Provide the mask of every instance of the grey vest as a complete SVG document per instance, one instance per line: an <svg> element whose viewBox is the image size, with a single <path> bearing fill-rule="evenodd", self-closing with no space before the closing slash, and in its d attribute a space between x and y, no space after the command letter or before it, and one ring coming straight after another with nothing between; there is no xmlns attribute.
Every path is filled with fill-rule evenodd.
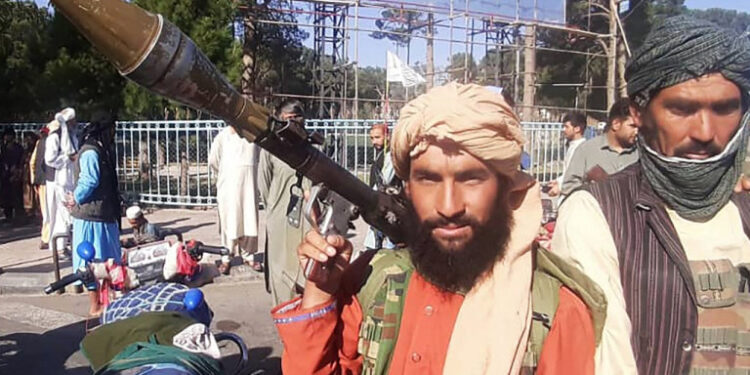
<svg viewBox="0 0 750 375"><path fill-rule="evenodd" d="M600 182L585 187L597 200L608 223L617 249L621 279L627 312L632 324L631 341L639 375L689 374L694 351L698 342L698 312L694 282L690 266L675 229L661 201L642 174L640 164L636 163ZM739 209L745 234L750 233L750 193L734 194L732 200Z"/></svg>
<svg viewBox="0 0 750 375"><path fill-rule="evenodd" d="M71 215L76 218L83 220L101 222L118 222L121 215L119 194L115 167L104 151L99 146L87 143L79 150L78 157L76 164L77 169L76 178L77 181L80 173L80 155L89 150L94 150L98 155L100 173L98 186L94 190L90 198L85 203L76 205L71 211Z"/></svg>

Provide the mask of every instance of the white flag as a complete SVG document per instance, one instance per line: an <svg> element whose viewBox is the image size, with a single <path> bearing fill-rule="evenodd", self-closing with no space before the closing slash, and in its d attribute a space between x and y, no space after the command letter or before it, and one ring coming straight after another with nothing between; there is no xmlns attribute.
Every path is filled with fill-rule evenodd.
<svg viewBox="0 0 750 375"><path fill-rule="evenodd" d="M424 78L407 65L402 62L396 55L389 51L387 51L387 81L392 82L401 82L404 87L410 87L426 82Z"/></svg>

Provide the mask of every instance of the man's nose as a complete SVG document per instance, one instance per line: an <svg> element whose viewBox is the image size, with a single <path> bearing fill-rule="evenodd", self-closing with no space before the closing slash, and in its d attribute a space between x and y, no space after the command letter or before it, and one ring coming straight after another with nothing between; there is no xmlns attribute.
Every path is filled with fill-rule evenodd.
<svg viewBox="0 0 750 375"><path fill-rule="evenodd" d="M697 114L697 118L691 126L689 136L698 143L709 143L714 139L715 135L713 124L715 123L710 110L702 110Z"/></svg>
<svg viewBox="0 0 750 375"><path fill-rule="evenodd" d="M459 217L464 214L466 206L464 201L460 193L460 190L452 183L447 182L442 185L436 204L436 210L443 218L450 218Z"/></svg>

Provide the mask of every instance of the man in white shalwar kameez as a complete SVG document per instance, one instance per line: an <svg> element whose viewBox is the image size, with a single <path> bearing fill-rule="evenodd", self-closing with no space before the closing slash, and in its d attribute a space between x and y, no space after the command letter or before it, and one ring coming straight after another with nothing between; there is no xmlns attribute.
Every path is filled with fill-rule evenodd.
<svg viewBox="0 0 750 375"><path fill-rule="evenodd" d="M44 163L54 171L54 181L46 181L46 201L50 234L50 242L55 234L66 233L72 221L69 211L65 206L66 194L72 193L75 188L75 160L78 147L78 141L77 122L75 118L75 112L73 108L66 108L56 114L54 120L48 124L49 134L45 142Z"/></svg>
<svg viewBox="0 0 750 375"><path fill-rule="evenodd" d="M232 127L226 127L214 138L209 157L209 165L217 174L217 198L222 245L230 250L233 255L240 255L247 264L254 265L253 254L257 252L258 218L256 178L257 180L257 163L260 151L258 147L240 137ZM223 256L220 268L221 273L228 274L231 260L229 256Z"/></svg>

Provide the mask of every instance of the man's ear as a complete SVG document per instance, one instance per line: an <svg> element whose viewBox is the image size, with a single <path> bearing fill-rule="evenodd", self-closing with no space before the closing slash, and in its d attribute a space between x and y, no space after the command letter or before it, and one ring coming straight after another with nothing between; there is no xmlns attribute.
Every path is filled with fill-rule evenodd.
<svg viewBox="0 0 750 375"><path fill-rule="evenodd" d="M642 125L642 120L641 118L642 112L639 106L635 102L631 102L629 109L630 115L633 119L636 125L639 127Z"/></svg>
<svg viewBox="0 0 750 375"><path fill-rule="evenodd" d="M408 181L409 180L407 180L403 182L404 184L404 190L405 194L408 199L411 199L410 185Z"/></svg>
<svg viewBox="0 0 750 375"><path fill-rule="evenodd" d="M613 119L611 122L610 127L614 132L619 131L622 126L622 120L620 119Z"/></svg>

